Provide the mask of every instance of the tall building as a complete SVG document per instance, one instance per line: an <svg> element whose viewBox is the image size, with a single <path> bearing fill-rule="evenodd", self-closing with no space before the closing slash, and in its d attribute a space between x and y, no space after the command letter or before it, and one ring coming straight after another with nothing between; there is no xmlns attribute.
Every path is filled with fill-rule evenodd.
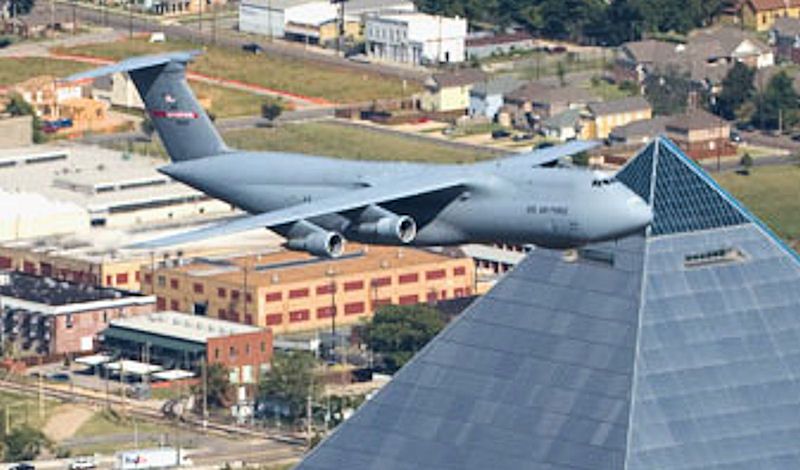
<svg viewBox="0 0 800 470"><path fill-rule="evenodd" d="M299 465L298 470L356 469L570 469L794 469L800 459L800 258L670 142L660 137L619 172L618 178L647 200L654 208L654 221L647 233L566 253L537 249L492 290L469 308L353 416Z"/></svg>

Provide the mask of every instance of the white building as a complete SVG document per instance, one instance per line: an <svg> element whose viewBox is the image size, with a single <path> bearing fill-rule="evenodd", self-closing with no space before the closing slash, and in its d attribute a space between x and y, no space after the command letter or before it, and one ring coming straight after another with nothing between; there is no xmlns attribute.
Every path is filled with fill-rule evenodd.
<svg viewBox="0 0 800 470"><path fill-rule="evenodd" d="M456 63L465 61L465 44L467 33L467 20L459 17L452 18L416 13L400 13L374 16L367 18L366 26L367 55L374 60L416 65L432 63Z"/></svg>
<svg viewBox="0 0 800 470"><path fill-rule="evenodd" d="M138 109L144 109L144 104L133 82L127 74L121 73L117 73L109 76L100 77L93 82L91 93L93 99L106 101L110 105Z"/></svg>

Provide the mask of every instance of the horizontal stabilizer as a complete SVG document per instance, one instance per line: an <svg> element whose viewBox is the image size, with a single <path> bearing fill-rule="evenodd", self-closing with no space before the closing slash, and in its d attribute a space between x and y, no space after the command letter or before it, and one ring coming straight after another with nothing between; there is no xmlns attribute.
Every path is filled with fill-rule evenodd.
<svg viewBox="0 0 800 470"><path fill-rule="evenodd" d="M112 64L84 72L77 73L63 79L64 82L69 82L97 78L117 73L144 69L166 64L172 62L185 64L193 60L194 57L202 53L202 51L197 50L193 51L180 51L129 58L117 63Z"/></svg>
<svg viewBox="0 0 800 470"><path fill-rule="evenodd" d="M435 173L428 175L416 175L413 179L393 180L391 184L347 191L341 194L278 210L239 219L229 222L133 245L131 248L144 249L151 249L203 240L209 238L233 234L259 228L275 227L330 214L340 213L362 208L370 205L384 203L458 187L468 184L465 178L457 177L448 178Z"/></svg>

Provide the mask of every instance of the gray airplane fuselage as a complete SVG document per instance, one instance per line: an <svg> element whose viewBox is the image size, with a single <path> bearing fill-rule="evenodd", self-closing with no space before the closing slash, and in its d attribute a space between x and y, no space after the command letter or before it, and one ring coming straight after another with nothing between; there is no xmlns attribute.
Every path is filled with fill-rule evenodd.
<svg viewBox="0 0 800 470"><path fill-rule="evenodd" d="M417 225L417 234L411 244L418 246L445 245L482 242L488 243L531 244L553 248L570 248L590 242L618 238L641 229L651 220L651 211L644 201L620 183L602 178L589 170L531 167L511 159L460 165L447 165L356 161L282 153L238 152L174 163L162 168L162 172L209 195L253 214L264 213L370 186L390 183L397 178L412 178L416 175L462 176L470 182L465 188L445 190L381 204L382 208L397 214L413 217ZM375 241L354 231L354 220L346 214L333 214L309 219L316 225L342 234L348 239L368 243ZM285 236L291 226L272 228Z"/></svg>

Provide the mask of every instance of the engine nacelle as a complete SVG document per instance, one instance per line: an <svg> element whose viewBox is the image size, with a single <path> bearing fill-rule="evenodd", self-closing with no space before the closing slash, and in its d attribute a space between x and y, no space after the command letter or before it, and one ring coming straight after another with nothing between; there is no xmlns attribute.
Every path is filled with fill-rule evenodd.
<svg viewBox="0 0 800 470"><path fill-rule="evenodd" d="M303 237L289 239L287 243L287 247L294 250L306 251L315 256L334 258L341 256L343 254L345 246L345 240L339 233L330 231L320 231L311 233Z"/></svg>
<svg viewBox="0 0 800 470"><path fill-rule="evenodd" d="M388 243L395 243L399 242L405 244L411 243L415 238L417 234L417 226L415 220L408 216L400 216L392 214L380 218L374 221L366 222L359 224L356 229L359 234L379 242Z"/></svg>

